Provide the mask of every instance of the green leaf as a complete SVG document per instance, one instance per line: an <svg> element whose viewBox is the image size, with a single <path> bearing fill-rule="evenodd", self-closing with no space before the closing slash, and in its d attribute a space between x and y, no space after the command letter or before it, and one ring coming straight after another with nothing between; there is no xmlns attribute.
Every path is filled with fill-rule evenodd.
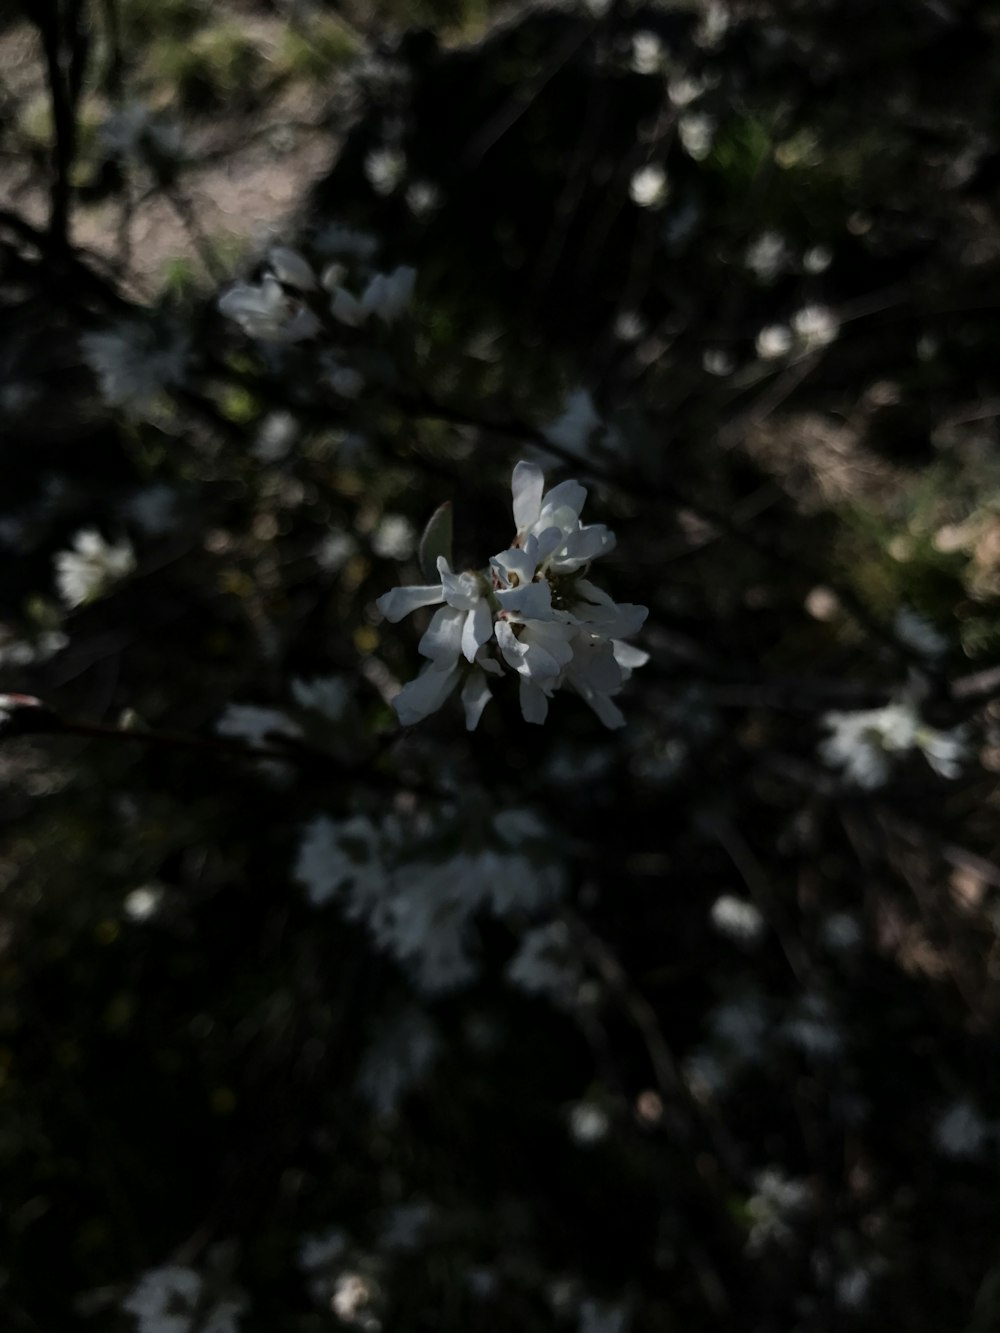
<svg viewBox="0 0 1000 1333"><path fill-rule="evenodd" d="M437 558L442 555L452 565L453 520L451 501L445 501L435 510L428 522L420 541L418 553L421 570L424 576L432 581L437 581Z"/></svg>

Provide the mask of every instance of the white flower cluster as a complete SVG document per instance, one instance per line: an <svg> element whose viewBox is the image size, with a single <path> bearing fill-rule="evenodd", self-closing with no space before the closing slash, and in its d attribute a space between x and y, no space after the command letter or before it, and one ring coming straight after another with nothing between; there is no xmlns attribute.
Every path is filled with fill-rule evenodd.
<svg viewBox="0 0 1000 1333"><path fill-rule="evenodd" d="M526 721L541 724L546 720L549 698L562 687L574 689L608 727L622 727L625 718L612 699L635 668L648 661L648 654L622 642L642 628L648 608L615 602L585 577L591 561L613 549L615 537L604 525L582 525L579 516L588 493L577 481L566 481L545 492L543 474L537 465L521 460L514 469L512 486L515 538L510 548L492 557L488 570L453 574L447 557L437 556L438 584L397 588L379 598L376 606L393 623L418 608L441 604L418 647L430 664L394 698L393 705L402 724L413 725L439 708L460 682L467 728L473 731L490 696L488 675L503 676L505 667L519 677L521 711Z"/></svg>
<svg viewBox="0 0 1000 1333"><path fill-rule="evenodd" d="M136 411L147 408L170 388L183 382L190 353L190 341L184 332L129 319L104 329L83 334L79 341L83 357L97 377L103 397L108 404Z"/></svg>
<svg viewBox="0 0 1000 1333"><path fill-rule="evenodd" d="M962 728L940 731L922 721L912 701L897 701L879 709L849 712L828 712L822 720L832 733L820 746L820 755L829 765L841 768L851 782L869 791L884 785L889 778L892 755L919 749L933 769L944 778L959 777L961 763L967 752L967 743Z"/></svg>
<svg viewBox="0 0 1000 1333"><path fill-rule="evenodd" d="M563 873L559 865L543 858L550 839L547 829L527 810L505 810L494 816L475 847L470 847L467 818L459 811L452 831L462 833L463 849L446 858L413 857L414 836L448 836L448 826L415 828L392 815L377 822L362 814L341 821L319 816L307 827L294 873L316 906L332 899L340 903L348 919L364 923L380 949L392 956L411 976L422 993L435 994L459 987L475 977L473 918L481 911L502 918L514 912L533 912L552 904L564 889Z"/></svg>
<svg viewBox="0 0 1000 1333"><path fill-rule="evenodd" d="M76 607L90 602L105 594L112 586L132 573L136 567L135 555L130 544L126 540L116 544L108 543L97 530L88 528L78 532L73 539L73 549L60 552L55 556L56 582L60 597L67 606Z"/></svg>
<svg viewBox="0 0 1000 1333"><path fill-rule="evenodd" d="M237 282L219 298L218 306L223 315L237 323L249 336L267 342L293 343L318 336L328 315L342 326L357 328L374 318L389 326L396 321L411 303L417 271L404 265L387 274L374 272L357 295L344 286L345 265L331 262L319 275L299 252L279 245L269 251L262 276L256 283Z"/></svg>
<svg viewBox="0 0 1000 1333"><path fill-rule="evenodd" d="M215 1300L207 1297L202 1277L190 1268L178 1266L164 1266L145 1273L123 1303L125 1311L136 1316L138 1333L238 1333L239 1316L246 1306L243 1300L230 1298Z"/></svg>

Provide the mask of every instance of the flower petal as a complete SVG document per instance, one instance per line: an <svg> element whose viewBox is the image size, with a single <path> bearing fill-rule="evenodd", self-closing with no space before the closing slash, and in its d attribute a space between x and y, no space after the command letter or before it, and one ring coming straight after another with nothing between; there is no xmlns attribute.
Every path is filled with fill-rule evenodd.
<svg viewBox="0 0 1000 1333"><path fill-rule="evenodd" d="M493 632L493 622L489 606L484 599L480 599L466 615L462 633L462 651L468 662L473 662L479 649L489 641Z"/></svg>
<svg viewBox="0 0 1000 1333"><path fill-rule="evenodd" d="M441 585L415 585L406 587L398 587L379 597L376 602L377 608L389 622L395 623L418 608L443 602L443 591Z"/></svg>
<svg viewBox="0 0 1000 1333"><path fill-rule="evenodd" d="M421 655L429 658L437 669L449 669L453 667L462 648L463 628L467 613L444 605L435 613L427 630L422 637L417 649Z"/></svg>
<svg viewBox="0 0 1000 1333"><path fill-rule="evenodd" d="M461 693L461 697L465 712L466 726L469 731L475 730L482 713L491 696L490 691L486 678L482 672L475 670L467 677Z"/></svg>
<svg viewBox="0 0 1000 1333"><path fill-rule="evenodd" d="M500 606L521 620L551 620L554 614L551 603L551 587L547 581L543 580L538 582L524 584L514 588L497 590L495 596Z"/></svg>
<svg viewBox="0 0 1000 1333"><path fill-rule="evenodd" d="M512 478L513 514L516 531L520 533L531 527L539 517L544 483L544 474L536 464L521 459L515 467Z"/></svg>
<svg viewBox="0 0 1000 1333"><path fill-rule="evenodd" d="M523 717L526 722L540 725L545 722L548 711L548 699L544 691L530 681L522 677L520 684L520 704Z"/></svg>
<svg viewBox="0 0 1000 1333"><path fill-rule="evenodd" d="M451 670L438 670L432 665L425 668L420 675L408 683L391 702L401 724L405 726L413 725L440 708L458 683L459 674L456 667Z"/></svg>

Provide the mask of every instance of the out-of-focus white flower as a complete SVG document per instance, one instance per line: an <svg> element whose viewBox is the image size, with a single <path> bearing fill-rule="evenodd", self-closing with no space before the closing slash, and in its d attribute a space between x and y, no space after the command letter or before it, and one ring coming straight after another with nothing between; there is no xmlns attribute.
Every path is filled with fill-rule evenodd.
<svg viewBox="0 0 1000 1333"><path fill-rule="evenodd" d="M687 113L680 117L678 123L678 134L683 148L694 161L702 161L707 157L711 150L715 134L715 120L705 113Z"/></svg>
<svg viewBox="0 0 1000 1333"><path fill-rule="evenodd" d="M820 244L810 247L803 256L803 267L806 272L815 275L824 272L829 266L833 258L833 253L828 246Z"/></svg>
<svg viewBox="0 0 1000 1333"><path fill-rule="evenodd" d="M337 286L331 304L331 310L334 317L349 327L360 327L373 315L389 326L400 317L411 303L416 281L416 270L409 266L399 266L388 274L374 274L359 297L352 295L345 287Z"/></svg>
<svg viewBox="0 0 1000 1333"><path fill-rule="evenodd" d="M824 918L820 928L820 937L825 946L833 951L846 953L856 948L862 940L862 928L856 917L847 912L835 912Z"/></svg>
<svg viewBox="0 0 1000 1333"><path fill-rule="evenodd" d="M412 524L404 516L396 514L384 514L372 535L372 550L381 558L401 561L407 559L412 553L416 544L416 533Z"/></svg>
<svg viewBox="0 0 1000 1333"><path fill-rule="evenodd" d="M779 1167L769 1167L755 1177L755 1192L748 1200L746 1205L750 1220L747 1248L753 1255L772 1245L785 1245L794 1237L793 1222L805 1210L812 1197L807 1182L787 1177Z"/></svg>
<svg viewBox="0 0 1000 1333"><path fill-rule="evenodd" d="M145 1272L123 1303L123 1310L137 1317L137 1333L238 1333L240 1315L245 1308L245 1301L239 1297L205 1301L204 1283L200 1275L192 1269L178 1266L165 1266Z"/></svg>
<svg viewBox="0 0 1000 1333"><path fill-rule="evenodd" d="M760 234L751 241L747 248L744 261L747 268L751 271L762 281L770 283L779 275L788 264L789 256L789 249L784 239L779 233L769 230Z"/></svg>
<svg viewBox="0 0 1000 1333"><path fill-rule="evenodd" d="M835 1058L842 1052L844 1043L843 1035L834 1018L828 1002L823 996L816 994L805 994L797 1003L789 1016L781 1026L779 1031L785 1040L808 1056L818 1060Z"/></svg>
<svg viewBox="0 0 1000 1333"><path fill-rule="evenodd" d="M793 339L791 331L786 325L778 324L766 326L759 331L755 343L757 354L764 359L776 359L786 355L790 350L793 344Z"/></svg>
<svg viewBox="0 0 1000 1333"><path fill-rule="evenodd" d="M606 1138L610 1128L610 1120L605 1110L594 1101L582 1101L574 1104L569 1111L569 1131L574 1142L583 1147L591 1147Z"/></svg>
<svg viewBox="0 0 1000 1333"><path fill-rule="evenodd" d="M378 1118L385 1119L396 1114L404 1096L426 1078L441 1051L441 1042L431 1021L422 1011L412 1008L405 1011L388 1026L380 1027L375 1042L368 1047L359 1072L357 1084L358 1092L368 1103Z"/></svg>
<svg viewBox="0 0 1000 1333"><path fill-rule="evenodd" d="M377 194L387 196L395 192L404 178L407 164L405 154L398 149L389 146L373 150L365 157L364 170L370 184Z"/></svg>
<svg viewBox="0 0 1000 1333"><path fill-rule="evenodd" d="M156 913L162 901L164 894L163 886L156 884L149 884L134 889L126 895L123 905L124 914L131 920L139 922L149 919Z"/></svg>
<svg viewBox="0 0 1000 1333"><path fill-rule="evenodd" d="M580 963L572 950L568 927L561 921L554 921L530 929L523 935L517 950L507 965L506 974L509 980L520 989L530 994L544 995L561 1004L570 1002L578 989L581 973Z"/></svg>
<svg viewBox="0 0 1000 1333"><path fill-rule="evenodd" d="M72 549L60 552L55 557L56 583L60 598L68 607L76 607L94 601L108 592L110 588L133 572L137 565L131 544L124 540L116 544L108 543L97 530L89 528L80 531L74 536Z"/></svg>
<svg viewBox="0 0 1000 1333"><path fill-rule="evenodd" d="M183 383L191 345L185 334L155 328L150 324L129 320L106 329L82 334L79 341L84 359L96 375L105 401L112 406L140 409L148 405L171 386Z"/></svg>
<svg viewBox="0 0 1000 1333"><path fill-rule="evenodd" d="M269 734L275 733L296 738L302 734L299 725L278 709L249 704L229 704L216 723L216 730L220 735L244 741L253 746L267 746Z"/></svg>
<svg viewBox="0 0 1000 1333"><path fill-rule="evenodd" d="M349 1243L347 1234L340 1228L332 1228L325 1232L304 1237L300 1245L298 1255L298 1265L304 1272L313 1272L327 1267L346 1253Z"/></svg>
<svg viewBox="0 0 1000 1333"><path fill-rule="evenodd" d="M930 659L936 659L946 653L949 645L947 638L935 629L933 625L917 612L907 607L901 607L896 613L894 621L894 629L900 641L924 657Z"/></svg>
<svg viewBox="0 0 1000 1333"><path fill-rule="evenodd" d="M430 1203L419 1201L397 1205L386 1210L381 1220L379 1242L384 1249L403 1253L410 1252L419 1248L424 1235L434 1219L435 1210Z"/></svg>
<svg viewBox="0 0 1000 1333"><path fill-rule="evenodd" d="M629 1325L629 1312L624 1305L609 1305L601 1304L592 1299L586 1299L581 1303L577 1333L627 1333Z"/></svg>
<svg viewBox="0 0 1000 1333"><path fill-rule="evenodd" d="M267 414L259 425L252 449L254 456L263 463L275 463L286 457L291 449L299 433L299 424L294 414L286 411L275 411Z"/></svg>
<svg viewBox="0 0 1000 1333"><path fill-rule="evenodd" d="M378 250L378 240L370 234L338 223L329 223L320 228L316 233L313 242L313 247L320 256L341 257L364 262L370 260Z"/></svg>
<svg viewBox="0 0 1000 1333"><path fill-rule="evenodd" d="M669 99L676 108L683 108L689 105L699 97L705 91L705 84L700 80L688 75L681 75L669 80L667 90Z"/></svg>
<svg viewBox="0 0 1000 1333"><path fill-rule="evenodd" d="M632 200L637 206L654 209L662 207L667 200L669 189L667 174L663 167L657 164L651 163L634 171L630 180L629 193Z"/></svg>
<svg viewBox="0 0 1000 1333"><path fill-rule="evenodd" d="M269 250L267 258L268 269L282 285L293 287L303 292L316 290L317 284L316 276L310 264L300 253L287 247L275 246Z"/></svg>
<svg viewBox="0 0 1000 1333"><path fill-rule="evenodd" d="M264 341L288 343L305 340L317 334L321 327L319 319L301 299L288 293L277 277L266 273L258 284L237 283L219 298L218 307L222 314L235 322L251 337Z"/></svg>
<svg viewBox="0 0 1000 1333"><path fill-rule="evenodd" d="M662 40L656 33L648 30L642 30L632 34L630 64L633 71L642 75L653 75L663 70L666 54Z"/></svg>
<svg viewBox="0 0 1000 1333"><path fill-rule="evenodd" d="M766 927L765 920L757 907L751 901L729 894L725 894L716 899L712 905L710 915L712 923L719 932L738 943L749 945L757 943L761 938Z"/></svg>
<svg viewBox="0 0 1000 1333"><path fill-rule="evenodd" d="M959 1159L978 1156L987 1140L994 1132L994 1127L980 1113L970 1101L963 1099L955 1102L937 1120L933 1132L934 1141L939 1150L947 1156Z"/></svg>
<svg viewBox="0 0 1000 1333"><path fill-rule="evenodd" d="M595 407L591 394L585 388L577 388L567 395L563 412L560 416L542 429L543 435L549 442L576 453L582 458L586 456L595 431L602 425L602 420Z"/></svg>
<svg viewBox="0 0 1000 1333"><path fill-rule="evenodd" d="M792 327L796 336L808 351L829 345L837 338L839 331L839 324L829 307L817 304L811 304L802 308L793 316Z"/></svg>
<svg viewBox="0 0 1000 1333"><path fill-rule="evenodd" d="M921 721L912 702L900 701L875 710L827 713L822 720L833 734L821 743L819 752L825 762L844 771L845 776L856 785L868 790L884 785L890 774L891 756L916 748L922 752L933 769L943 777L954 778L960 775L962 761L967 756L967 744L963 730L940 731Z"/></svg>
<svg viewBox="0 0 1000 1333"><path fill-rule="evenodd" d="M354 538L348 533L340 531L328 534L317 549L315 555L317 562L322 569L332 572L338 572L357 550L357 544Z"/></svg>
<svg viewBox="0 0 1000 1333"><path fill-rule="evenodd" d="M334 722L341 720L351 700L351 686L346 677L329 676L310 680L296 679L292 681L292 695L299 706L313 711Z"/></svg>
<svg viewBox="0 0 1000 1333"><path fill-rule="evenodd" d="M406 202L412 213L418 218L425 218L441 206L441 193L438 187L429 181L415 181L408 186L406 193Z"/></svg>
<svg viewBox="0 0 1000 1333"><path fill-rule="evenodd" d="M702 358L702 364L705 371L710 374L720 377L725 377L733 373L736 366L735 358L727 349L719 348L711 348L704 351Z"/></svg>

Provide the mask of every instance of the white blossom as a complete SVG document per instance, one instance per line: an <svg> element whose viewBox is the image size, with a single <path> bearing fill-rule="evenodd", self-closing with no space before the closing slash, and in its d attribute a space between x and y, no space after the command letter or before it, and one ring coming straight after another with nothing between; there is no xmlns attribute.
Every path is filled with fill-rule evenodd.
<svg viewBox="0 0 1000 1333"><path fill-rule="evenodd" d="M416 279L416 270L408 266L399 266L389 274L377 273L369 280L360 297L355 296L345 288L338 285L334 292L331 304L331 311L334 317L349 327L359 327L372 317L377 317L387 325L393 324L408 308L412 300Z"/></svg>
<svg viewBox="0 0 1000 1333"><path fill-rule="evenodd" d="M606 1111L594 1101L581 1101L572 1105L569 1111L569 1129L571 1137L576 1144L583 1147L592 1147L607 1137L610 1127L610 1120Z"/></svg>
<svg viewBox="0 0 1000 1333"><path fill-rule="evenodd" d="M829 307L817 304L811 304L800 309L792 318L792 327L796 336L804 345L807 350L818 349L831 343L837 338L839 331L839 324Z"/></svg>
<svg viewBox="0 0 1000 1333"><path fill-rule="evenodd" d="M79 341L84 359L97 376L102 394L107 404L138 410L147 406L170 387L183 381L191 346L186 335L176 331L159 329L150 324L128 319L106 329L82 334Z"/></svg>
<svg viewBox="0 0 1000 1333"><path fill-rule="evenodd" d="M868 791L884 785L891 773L891 756L918 748L936 772L947 778L957 778L967 751L966 736L960 727L947 732L935 729L921 720L912 702L898 700L879 709L850 712L828 712L822 720L833 734L820 744L820 754L826 763L842 769L848 780Z"/></svg>
<svg viewBox="0 0 1000 1333"><path fill-rule="evenodd" d="M633 71L643 75L652 75L661 71L664 65L666 54L662 40L656 33L648 30L642 30L632 34L630 64Z"/></svg>
<svg viewBox="0 0 1000 1333"><path fill-rule="evenodd" d="M632 201L638 206L648 208L661 208L666 201L668 194L668 179L665 170L659 164L649 164L634 171L630 180L629 191Z"/></svg>
<svg viewBox="0 0 1000 1333"><path fill-rule="evenodd" d="M558 1003L565 1003L571 1000L577 990L581 974L580 962L572 951L568 926L557 920L528 930L522 937L517 950L507 965L506 974L512 984L529 994L545 995Z"/></svg>
<svg viewBox="0 0 1000 1333"><path fill-rule="evenodd" d="M416 544L416 532L408 519L399 514L384 514L372 536L372 548L378 557L400 561L406 559L413 551Z"/></svg>
<svg viewBox="0 0 1000 1333"><path fill-rule="evenodd" d="M515 535L512 545L491 558L489 571L453 574L444 556L436 560L441 583L397 588L379 598L376 606L391 623L415 610L445 603L435 614L417 649L431 664L397 694L392 703L401 722L408 726L438 709L462 679L467 728L474 729L490 694L486 674L502 677L504 666L519 677L520 704L525 721L544 723L549 699L558 688L574 689L609 728L624 725L624 715L612 700L635 668L648 661L648 655L623 641L639 631L648 613L646 607L617 603L585 577L591 562L615 548L615 537L603 524L583 525L579 517L588 492L576 481L565 481L546 491L540 467L522 460L513 471L512 492Z"/></svg>
<svg viewBox="0 0 1000 1333"><path fill-rule="evenodd" d="M707 157L711 150L715 134L715 120L707 114L693 112L680 116L678 123L678 134L683 148L694 161L702 161Z"/></svg>
<svg viewBox="0 0 1000 1333"><path fill-rule="evenodd" d="M753 1255L772 1245L786 1245L794 1239L794 1221L807 1207L812 1196L807 1182L787 1177L779 1167L768 1167L755 1177L755 1191L746 1204L750 1225L747 1248Z"/></svg>
<svg viewBox="0 0 1000 1333"><path fill-rule="evenodd" d="M758 908L749 899L743 899L731 894L723 894L711 906L710 915L712 923L720 933L741 944L751 945L759 941L766 928L766 923Z"/></svg>
<svg viewBox="0 0 1000 1333"><path fill-rule="evenodd" d="M368 1046L358 1075L357 1090L380 1120L389 1118L397 1112L404 1096L426 1078L441 1051L441 1042L429 1018L419 1009L409 1008L387 1025L380 1025L375 1042Z"/></svg>
<svg viewBox="0 0 1000 1333"><path fill-rule="evenodd" d="M940 657L947 652L949 641L932 624L917 612L907 607L901 607L896 613L894 620L894 630L900 641L924 657L932 660Z"/></svg>
<svg viewBox="0 0 1000 1333"><path fill-rule="evenodd" d="M746 266L760 281L768 283L773 282L787 265L789 258L789 249L784 239L779 233L769 230L761 233L752 240L747 247L744 261Z"/></svg>
<svg viewBox="0 0 1000 1333"><path fill-rule="evenodd" d="M103 596L110 588L133 572L137 566L132 546L125 539L115 545L106 541L96 529L81 529L74 537L72 549L59 552L55 558L57 588L62 601L69 607L81 606Z"/></svg>
<svg viewBox="0 0 1000 1333"><path fill-rule="evenodd" d="M786 325L776 324L766 326L759 331L755 343L757 354L764 359L776 359L788 354L793 344L793 339L791 331Z"/></svg>
<svg viewBox="0 0 1000 1333"><path fill-rule="evenodd" d="M237 323L249 336L263 341L289 343L311 338L321 330L320 321L304 300L301 292L314 290L316 280L311 268L296 252L277 246L270 253L270 266L257 283L240 282L233 285L218 299L218 308L223 315Z"/></svg>
<svg viewBox="0 0 1000 1333"><path fill-rule="evenodd" d="M577 1333L627 1333L629 1325L629 1312L624 1305L603 1305L592 1299L586 1299L581 1303Z"/></svg>
<svg viewBox="0 0 1000 1333"><path fill-rule="evenodd" d="M590 391L578 387L566 396L564 409L561 415L543 429L542 433L549 442L584 456L593 438L595 432L603 423L596 409Z"/></svg>
<svg viewBox="0 0 1000 1333"><path fill-rule="evenodd" d="M406 157L399 149L387 146L370 151L364 162L365 174L376 193L385 196L392 194L403 180L406 170Z"/></svg>
<svg viewBox="0 0 1000 1333"><path fill-rule="evenodd" d="M962 1099L953 1103L939 1118L934 1126L933 1137L937 1148L947 1156L958 1159L977 1157L988 1139L994 1132L994 1127L980 1113L970 1101Z"/></svg>
<svg viewBox="0 0 1000 1333"><path fill-rule="evenodd" d="M242 1298L206 1299L203 1278L192 1269L179 1266L165 1266L145 1272L123 1303L123 1309L137 1318L137 1333L238 1333L240 1313L246 1308Z"/></svg>

